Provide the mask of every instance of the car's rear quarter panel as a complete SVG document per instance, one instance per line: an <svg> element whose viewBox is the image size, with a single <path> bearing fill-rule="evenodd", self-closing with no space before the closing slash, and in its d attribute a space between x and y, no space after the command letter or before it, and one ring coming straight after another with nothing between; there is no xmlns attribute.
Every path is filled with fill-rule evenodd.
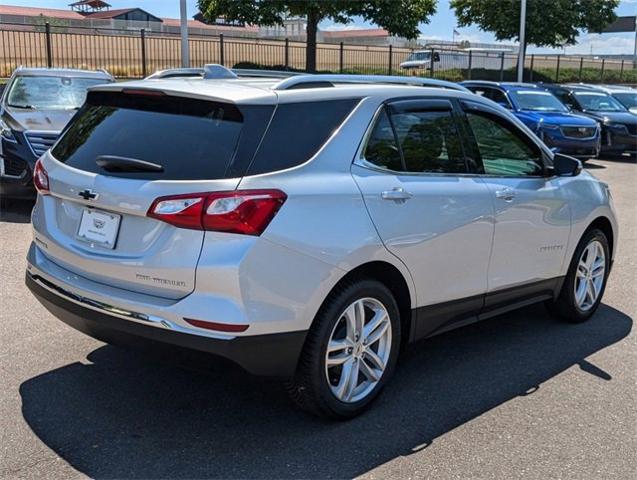
<svg viewBox="0 0 637 480"><path fill-rule="evenodd" d="M416 296L411 277L406 266L385 248L368 213L361 194L351 174L351 165L360 142L380 102L378 98L368 98L362 100L338 130L314 157L300 166L283 171L242 178L240 189L277 188L285 192L289 197L261 238L281 248L271 259L255 261L252 282L268 282L268 277L259 280L257 270L262 269L265 260L269 277L285 270L285 288L295 297L284 310L291 322L308 329L321 305L331 290L347 273L368 262L379 261L391 264L402 273L409 287L412 307L416 306ZM284 262L294 260L286 250L302 256L291 268ZM280 306L280 298L273 303ZM289 289L296 279L298 284ZM257 291L253 287L250 294Z"/></svg>

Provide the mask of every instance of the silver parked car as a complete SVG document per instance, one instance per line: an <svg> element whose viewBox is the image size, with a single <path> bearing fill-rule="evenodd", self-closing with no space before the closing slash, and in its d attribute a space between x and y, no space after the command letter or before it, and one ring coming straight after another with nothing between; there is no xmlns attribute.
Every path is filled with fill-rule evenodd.
<svg viewBox="0 0 637 480"><path fill-rule="evenodd" d="M609 187L582 170L578 160L552 153L516 118L496 104L449 83L413 78L304 75L281 79L248 72L197 77L176 75L91 88L86 102L56 145L38 160L34 178L39 194L32 217L34 239L28 254L26 283L44 306L68 325L106 342L159 342L200 350L228 358L255 374L286 377L291 398L305 410L324 416L347 419L365 409L390 379L401 349L410 342L537 302L545 302L556 316L575 323L588 319L600 304L617 245L617 227Z"/></svg>

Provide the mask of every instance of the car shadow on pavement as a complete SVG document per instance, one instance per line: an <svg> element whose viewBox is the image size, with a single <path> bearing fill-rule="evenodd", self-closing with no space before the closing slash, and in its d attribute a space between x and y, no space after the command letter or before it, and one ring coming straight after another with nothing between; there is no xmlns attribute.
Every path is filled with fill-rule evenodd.
<svg viewBox="0 0 637 480"><path fill-rule="evenodd" d="M17 223L30 223L31 212L35 202L31 200L4 200L0 206L0 222Z"/></svg>
<svg viewBox="0 0 637 480"><path fill-rule="evenodd" d="M599 163L594 163L594 160L589 160L583 165L585 169L595 170L600 169L605 169L608 168L604 165L598 164Z"/></svg>
<svg viewBox="0 0 637 480"><path fill-rule="evenodd" d="M632 328L632 318L604 304L590 322L574 325L553 321L540 304L417 343L405 352L392 383L368 412L354 420L339 423L319 420L292 409L279 382L251 377L220 365L205 373L178 367L162 359L105 345L90 354L86 363L76 363L33 377L20 386L24 417L34 432L52 450L79 471L93 478L298 478L354 477L393 459L421 450L445 433L518 396L532 395L545 381L577 364L582 375L596 375L599 389L612 379L613 372L604 372L585 358L625 338Z"/></svg>

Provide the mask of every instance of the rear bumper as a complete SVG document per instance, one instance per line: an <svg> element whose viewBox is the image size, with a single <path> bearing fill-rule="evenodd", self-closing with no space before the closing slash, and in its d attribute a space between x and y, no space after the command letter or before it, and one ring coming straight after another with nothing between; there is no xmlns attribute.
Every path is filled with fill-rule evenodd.
<svg viewBox="0 0 637 480"><path fill-rule="evenodd" d="M72 294L66 295L64 289L34 274L26 272L26 285L41 304L55 316L68 325L92 337L107 343L129 346L149 342L160 345L171 345L204 352L230 360L254 375L289 377L294 373L307 332L303 331L229 338L221 339L173 330L169 324L144 323L138 319L134 320L123 318L115 314L110 314L98 308L84 304L87 300Z"/></svg>

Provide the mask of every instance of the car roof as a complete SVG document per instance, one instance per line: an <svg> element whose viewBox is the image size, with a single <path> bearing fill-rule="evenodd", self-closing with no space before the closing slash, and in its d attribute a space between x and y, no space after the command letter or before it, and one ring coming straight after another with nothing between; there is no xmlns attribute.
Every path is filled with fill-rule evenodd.
<svg viewBox="0 0 637 480"><path fill-rule="evenodd" d="M622 92L634 93L637 94L637 90L631 88L626 86L610 85L603 85L585 84L569 84L568 86L602 92L605 93L610 94Z"/></svg>
<svg viewBox="0 0 637 480"><path fill-rule="evenodd" d="M203 69L189 69L179 69L157 72L146 79L94 87L90 90L111 91L133 90L140 91L160 91L168 95L175 95L210 100L227 101L240 104L272 104L305 101L316 101L340 98L351 98L375 95L398 96L413 96L416 88L420 94L426 91L437 96L451 96L451 92L462 93L473 96L465 87L446 81L416 77L406 77L322 74L318 75L304 74L286 74L286 72L261 72L230 70L218 65L208 65Z"/></svg>
<svg viewBox="0 0 637 480"><path fill-rule="evenodd" d="M478 87L480 86L492 88L499 88L506 91L512 90L531 89L538 89L541 87L534 83L518 82L498 82L492 81L470 80L466 81L460 82L461 85L469 87Z"/></svg>
<svg viewBox="0 0 637 480"><path fill-rule="evenodd" d="M239 104L265 104L292 103L302 101L317 101L342 98L356 98L379 95L401 97L399 96L430 95L440 97L475 97L472 93L468 92L440 88L390 84L355 84L347 83L330 86L321 86L283 90L274 88L280 83L280 79L228 79L210 80L199 78L172 79L146 80L113 83L91 87L90 91L121 91L126 90L147 91L160 91L166 94L208 100L224 101Z"/></svg>
<svg viewBox="0 0 637 480"><path fill-rule="evenodd" d="M556 89L560 89L565 90L571 92L590 92L602 94L607 94L606 92L600 89L595 88L591 88L591 86L580 84L564 84L562 85L547 85L546 89L547 88Z"/></svg>
<svg viewBox="0 0 637 480"><path fill-rule="evenodd" d="M78 69L56 68L45 68L23 67L18 67L13 74L16 76L50 76L72 78L91 78L108 80L112 80L113 78L106 70L88 70Z"/></svg>

